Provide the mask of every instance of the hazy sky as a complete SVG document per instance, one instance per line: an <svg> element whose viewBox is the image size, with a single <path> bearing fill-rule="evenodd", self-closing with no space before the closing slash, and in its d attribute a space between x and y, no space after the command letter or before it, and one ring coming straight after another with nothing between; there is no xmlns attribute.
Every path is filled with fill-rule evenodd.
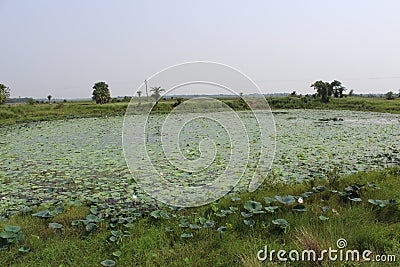
<svg viewBox="0 0 400 267"><path fill-rule="evenodd" d="M44 98L49 94L56 98L91 97L94 82L104 80L109 84L112 95L132 95L145 79L164 68L182 62L197 60L215 61L235 67L251 77L265 93L295 91L302 93L313 93L309 86L313 81L338 79L358 93L382 93L392 90L398 92L400 88L400 1L373 0L299 1L215 1L209 0L189 1L103 1L0 0L0 60L0 82L10 86L12 97L25 96Z"/></svg>

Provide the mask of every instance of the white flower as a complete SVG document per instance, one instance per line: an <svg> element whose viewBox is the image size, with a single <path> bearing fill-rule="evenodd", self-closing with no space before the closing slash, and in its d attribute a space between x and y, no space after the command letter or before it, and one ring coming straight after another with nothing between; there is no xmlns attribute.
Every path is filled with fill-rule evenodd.
<svg viewBox="0 0 400 267"><path fill-rule="evenodd" d="M132 195L133 202L134 201L136 201L138 197L134 194L135 195Z"/></svg>
<svg viewBox="0 0 400 267"><path fill-rule="evenodd" d="M298 199L298 203L302 204L304 202L302 197L299 197Z"/></svg>
<svg viewBox="0 0 400 267"><path fill-rule="evenodd" d="M1 199L2 200L6 200L6 197L3 196Z"/></svg>
<svg viewBox="0 0 400 267"><path fill-rule="evenodd" d="M163 172L160 172L160 176L163 176L164 175Z"/></svg>

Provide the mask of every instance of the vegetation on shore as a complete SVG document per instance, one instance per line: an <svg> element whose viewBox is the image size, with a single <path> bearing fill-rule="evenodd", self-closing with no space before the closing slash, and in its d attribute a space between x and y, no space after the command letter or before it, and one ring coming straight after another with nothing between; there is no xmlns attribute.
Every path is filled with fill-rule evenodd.
<svg viewBox="0 0 400 267"><path fill-rule="evenodd" d="M93 101L78 101L46 104L22 104L0 105L0 125L8 125L18 123L52 120L86 117L100 117L118 115L123 115L129 103L129 97L126 101L114 101L110 103L98 105ZM379 112L400 113L400 97L393 100L387 100L383 98L350 97L344 98L332 98L329 103L322 103L319 99L312 96L286 96L284 97L266 97L268 103L272 109L336 109L366 111ZM156 108L156 112L170 112L175 106L184 100L180 98L168 98L159 101ZM240 98L221 98L221 100L235 110L244 110L246 107ZM134 101L138 103L146 104L145 99L135 98Z"/></svg>
<svg viewBox="0 0 400 267"><path fill-rule="evenodd" d="M257 259L257 252L267 245L270 250L294 250L312 249L318 252L329 247L336 249L336 241L340 238L347 239L347 249L370 250L376 255L400 255L400 210L396 200L400 200L400 167L388 169L366 173L362 172L347 176L337 176L334 172L327 175L325 179L318 179L288 186L286 183L267 182L259 189L252 193L245 192L238 195L228 195L217 203L195 208L175 210L160 206L158 211L149 212L141 218L136 218L130 223L122 217L117 221L104 218L102 212L91 208L88 202L86 206L66 205L65 210L52 217L34 217L28 213L11 217L8 221L0 223L0 231L6 227L20 226L21 238L0 251L0 266L101 266L101 261L105 264L116 262L117 266L263 266L268 262L262 262ZM326 261L322 262L305 261L292 263L296 266L329 266L332 262ZM89 235L84 223L89 218L100 218ZM296 200L300 197L304 200L300 206ZM380 266L379 263L370 262L369 266ZM392 261L385 266L396 266ZM275 265L279 263L275 255ZM357 263L347 262L352 266Z"/></svg>

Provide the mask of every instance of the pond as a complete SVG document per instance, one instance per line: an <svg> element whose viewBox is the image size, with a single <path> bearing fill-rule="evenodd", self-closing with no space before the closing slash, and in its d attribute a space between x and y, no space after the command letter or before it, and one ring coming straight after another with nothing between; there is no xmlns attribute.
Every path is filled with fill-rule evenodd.
<svg viewBox="0 0 400 267"><path fill-rule="evenodd" d="M122 131L123 117L110 117L108 118L90 118L34 123L0 128L0 216L6 216L27 207L35 206L40 204L77 201L106 204L112 209L135 209L131 198L134 194L147 205L151 205L151 198L139 190L126 164L122 147ZM400 115L349 111L317 110L273 110L276 127L276 152L272 167L272 174L266 179L279 179L289 182L296 182L315 177L322 177L336 167L339 173L348 173L392 166L400 163ZM199 172L193 173L168 166L163 155L164 151L155 138L157 127L152 128L149 137L149 156L159 172L171 181L178 178L180 182L197 184L206 183L223 172L230 160L229 153L232 145L223 128L218 126L215 122L204 119L198 122L189 124L180 133L179 146L184 157L191 160L199 159L198 142L204 138L217 141L202 143L215 151L214 160ZM250 131L247 139L254 144L250 150L257 148L257 134ZM165 115L158 115L153 118L156 123L165 119ZM240 118L246 123L247 112L238 112ZM249 168L255 167L249 159ZM233 127L236 122L232 121Z"/></svg>

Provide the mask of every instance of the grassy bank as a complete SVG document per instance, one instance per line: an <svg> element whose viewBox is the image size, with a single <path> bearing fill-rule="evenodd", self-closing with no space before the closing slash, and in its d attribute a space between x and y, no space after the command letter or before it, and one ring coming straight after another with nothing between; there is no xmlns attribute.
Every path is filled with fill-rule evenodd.
<svg viewBox="0 0 400 267"><path fill-rule="evenodd" d="M310 96L306 97L272 97L266 98L269 104L272 108L279 109L300 109L338 109L349 110L366 111L377 112L396 113L400 113L400 97L393 100L387 100L383 98L352 97L342 98L335 98L331 99L329 103L323 103L318 99L314 98Z"/></svg>
<svg viewBox="0 0 400 267"><path fill-rule="evenodd" d="M32 105L26 104L20 104L4 105L0 106L0 125L8 125L18 123L52 120L86 117L95 117L121 115L125 113L128 103L122 102L99 105L89 101L74 102L45 104L36 104ZM320 100L310 97L269 97L267 100L272 109L339 109L365 111L400 113L400 99L390 100L386 100L382 98L367 98L353 97L338 99L333 99L327 104L321 103ZM159 112L170 112L179 102L175 99L160 100L156 110ZM241 110L245 109L242 102L237 98L226 98L221 100L226 104L235 110Z"/></svg>
<svg viewBox="0 0 400 267"><path fill-rule="evenodd" d="M211 205L177 211L164 207L159 208L162 212L145 213L144 217L136 218L129 214L114 219L104 218L104 221L95 223L99 228L92 231L89 237L82 239L86 232L84 223L89 213L101 220L108 214L103 210L92 209L88 206L66 205L64 212L47 219L33 217L29 214L15 216L0 224L1 231L6 225L20 226L24 237L18 242L14 242L0 252L0 266L101 266L100 262L109 259L115 261L117 266L264 266L270 263L257 261L256 253L266 245L272 250L311 249L319 252L330 247L336 250L336 241L340 238L345 238L348 245L345 249L371 250L373 255L382 254L396 255L399 262L400 258L400 205L372 200L400 200L400 167L339 177L331 173L326 179L314 180L303 183L291 185L267 181L261 188L254 192L228 196ZM281 199L277 196L303 196L304 207L292 202L290 197ZM322 264L317 262L288 262L289 266L305 266ZM48 224L54 222L61 224L61 229L51 229ZM30 252L18 252L23 245L29 247ZM331 266L333 262L323 261L323 266ZM398 266L398 263L385 263L384 266ZM369 263L368 266L381 266L383 263ZM345 266L354 266L354 263L341 262ZM275 265L282 266L281 262L275 261Z"/></svg>

